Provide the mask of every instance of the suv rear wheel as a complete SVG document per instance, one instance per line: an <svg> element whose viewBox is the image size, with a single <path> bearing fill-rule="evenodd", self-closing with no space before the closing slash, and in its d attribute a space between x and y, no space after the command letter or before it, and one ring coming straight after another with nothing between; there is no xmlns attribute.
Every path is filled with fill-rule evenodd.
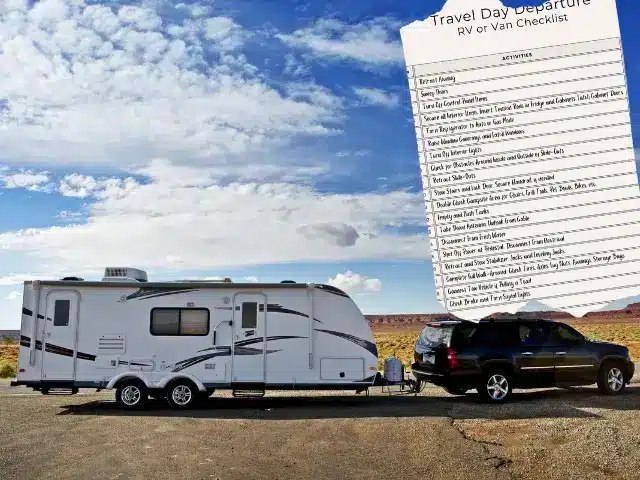
<svg viewBox="0 0 640 480"><path fill-rule="evenodd" d="M621 393L626 387L623 368L618 362L605 362L601 367L599 372L597 382L600 392L607 395L615 395Z"/></svg>
<svg viewBox="0 0 640 480"><path fill-rule="evenodd" d="M483 374L477 389L481 399L494 403L500 403L505 401L510 395L512 391L510 381L510 377L505 371L494 370Z"/></svg>

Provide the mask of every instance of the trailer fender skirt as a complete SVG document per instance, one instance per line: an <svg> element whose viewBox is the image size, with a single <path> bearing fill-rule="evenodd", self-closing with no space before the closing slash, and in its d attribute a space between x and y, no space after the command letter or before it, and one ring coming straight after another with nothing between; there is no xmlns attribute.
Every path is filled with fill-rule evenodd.
<svg viewBox="0 0 640 480"><path fill-rule="evenodd" d="M153 388L153 386L148 379L144 378L143 376L139 375L135 372L123 372L112 378L104 388L109 389L113 389L116 383L125 377L130 378L136 378L140 380L145 384L147 388Z"/></svg>
<svg viewBox="0 0 640 480"><path fill-rule="evenodd" d="M202 382L196 377L192 375L185 373L177 372L172 375L169 375L165 377L157 384L156 388L164 388L171 380L179 378L186 378L192 381L202 393L207 389Z"/></svg>

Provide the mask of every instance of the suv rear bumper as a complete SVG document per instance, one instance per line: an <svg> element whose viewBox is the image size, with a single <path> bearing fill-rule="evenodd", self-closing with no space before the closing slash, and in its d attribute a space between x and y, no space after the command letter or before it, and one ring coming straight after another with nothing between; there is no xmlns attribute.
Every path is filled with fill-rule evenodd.
<svg viewBox="0 0 640 480"><path fill-rule="evenodd" d="M412 369L412 373L416 376L421 377L425 379L442 379L448 376L443 373L438 373L429 371L421 368L419 364L414 363L411 367Z"/></svg>
<svg viewBox="0 0 640 480"><path fill-rule="evenodd" d="M417 380L426 382L431 383L438 386L446 386L452 383L451 377L447 371L439 372L431 371L422 367L419 363L412 363L411 368L412 373Z"/></svg>

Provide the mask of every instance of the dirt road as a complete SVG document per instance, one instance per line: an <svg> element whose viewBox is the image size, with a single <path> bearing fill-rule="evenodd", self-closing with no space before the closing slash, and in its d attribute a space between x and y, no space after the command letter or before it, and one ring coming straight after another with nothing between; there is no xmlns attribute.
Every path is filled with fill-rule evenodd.
<svg viewBox="0 0 640 480"><path fill-rule="evenodd" d="M438 388L427 388L420 396L388 396L373 388L371 396L334 392L297 394L270 392L268 398L253 400L213 397L201 409L177 413L169 410L162 404L152 404L145 412L122 412L113 405L111 392L96 393L87 391L75 396L46 396L0 384L0 477L4 479L56 478L127 479L404 479L633 479L640 469L640 385L634 383L620 398L599 397L594 388L520 393L507 405L493 406L476 403L474 397L451 397Z"/></svg>

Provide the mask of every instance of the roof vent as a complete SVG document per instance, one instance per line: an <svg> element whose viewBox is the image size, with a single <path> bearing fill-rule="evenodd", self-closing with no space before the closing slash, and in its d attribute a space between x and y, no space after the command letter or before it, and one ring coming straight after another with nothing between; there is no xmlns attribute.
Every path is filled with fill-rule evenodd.
<svg viewBox="0 0 640 480"><path fill-rule="evenodd" d="M147 273L138 269L126 267L106 267L102 281L119 282L129 282L133 281L142 282L147 282Z"/></svg>
<svg viewBox="0 0 640 480"><path fill-rule="evenodd" d="M65 277L60 280L64 281L84 281L84 279L79 277L71 276L67 277Z"/></svg>

